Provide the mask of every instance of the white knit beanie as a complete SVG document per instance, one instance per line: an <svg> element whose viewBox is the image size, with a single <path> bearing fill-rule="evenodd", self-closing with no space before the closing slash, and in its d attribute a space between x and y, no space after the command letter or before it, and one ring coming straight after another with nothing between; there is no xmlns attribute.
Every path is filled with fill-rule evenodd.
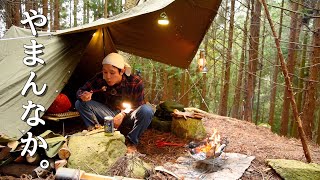
<svg viewBox="0 0 320 180"><path fill-rule="evenodd" d="M124 69L125 67L125 74L128 76L130 76L131 72L131 67L125 60L123 56L117 53L112 53L108 54L104 59L103 58L102 65L107 64L109 64L116 67L120 69Z"/></svg>

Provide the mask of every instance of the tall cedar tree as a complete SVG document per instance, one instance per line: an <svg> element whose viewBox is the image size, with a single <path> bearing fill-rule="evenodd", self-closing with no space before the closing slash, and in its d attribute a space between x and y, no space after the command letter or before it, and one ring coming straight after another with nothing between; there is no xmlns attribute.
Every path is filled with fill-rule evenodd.
<svg viewBox="0 0 320 180"><path fill-rule="evenodd" d="M190 103L189 99L189 95L190 81L190 77L188 73L186 72L188 71L184 71L185 81L185 85L184 83L185 87L185 91L183 92L186 92L182 95L184 95L182 101L183 101L183 105L186 107L190 106L189 105L189 101Z"/></svg>
<svg viewBox="0 0 320 180"><path fill-rule="evenodd" d="M60 13L59 15L60 9L60 4L59 0L54 0L54 23L53 30L59 30L60 28L60 22L59 24L60 18Z"/></svg>
<svg viewBox="0 0 320 180"><path fill-rule="evenodd" d="M304 89L305 79L307 78L306 71L306 65L308 45L307 44L309 40L309 32L306 27L305 33L304 31L303 44L304 44L302 48L302 57L301 57L299 69L300 69L299 73L298 88L299 92L297 94L297 106L300 114L302 112L303 106L303 101L305 93ZM298 137L297 128L297 123L293 121L291 131L291 136L296 137ZM308 26L309 22L306 23L305 26Z"/></svg>
<svg viewBox="0 0 320 180"><path fill-rule="evenodd" d="M200 104L200 109L207 111L208 111L206 104L207 102L207 97L206 99L207 93L207 73L202 73L202 82L201 80L202 84L201 86L202 88ZM207 60L208 63L208 59L206 59L206 57L207 52L208 53L209 36L209 34L208 33L205 37L204 42L204 51L202 55L203 57L201 58L203 58ZM207 67L208 69L208 65L204 65ZM200 54L200 59L201 57L201 55Z"/></svg>
<svg viewBox="0 0 320 180"><path fill-rule="evenodd" d="M42 0L43 15L47 17L48 17L48 0ZM48 29L48 22L47 25L44 26L43 29L46 30Z"/></svg>
<svg viewBox="0 0 320 180"><path fill-rule="evenodd" d="M246 84L245 94L244 119L250 122L252 122L253 100L256 81L256 77L257 67L259 55L259 42L260 28L261 6L260 1L257 0L253 0L254 5L252 11L252 15L250 27L249 52L248 74L248 76Z"/></svg>
<svg viewBox="0 0 320 180"><path fill-rule="evenodd" d="M243 90L242 86L243 84L243 78L244 72L245 60L247 48L247 36L248 32L247 29L247 25L249 18L249 14L250 4L249 0L247 0L247 6L248 6L246 14L246 19L243 26L243 36L242 45L240 61L240 66L238 72L237 84L235 90L234 94L234 99L231 116L235 118L240 118L240 103L241 93Z"/></svg>
<svg viewBox="0 0 320 180"><path fill-rule="evenodd" d="M87 18L86 14L88 13L86 13L87 7L86 9L87 5L87 0L83 0L83 8L82 6L83 10L83 20L82 24L86 24L87 23L86 18Z"/></svg>
<svg viewBox="0 0 320 180"><path fill-rule="evenodd" d="M108 18L108 0L105 0L104 5L104 18Z"/></svg>
<svg viewBox="0 0 320 180"><path fill-rule="evenodd" d="M225 71L225 67L224 64L226 61L226 55L225 57L226 51L227 49L225 43L226 45L227 33L227 18L224 18L226 17L227 17L228 13L228 1L230 0L225 0L225 8L222 9L225 9L224 13L224 17L223 16L224 22L224 27L222 43L223 49L222 55L223 54L222 58L221 69L221 74ZM222 74L220 80L221 82L219 83L223 86L220 87L220 98L221 100L221 96L223 93L224 76ZM221 106L220 103L221 103L219 100L220 104L219 102L218 113Z"/></svg>
<svg viewBox="0 0 320 180"><path fill-rule="evenodd" d="M210 99L213 99L213 107L215 110L216 104L216 102L215 102L217 94L218 94L217 91L218 81L219 81L217 77L217 61L215 56L215 52L217 52L216 47L216 42L217 34L216 36L217 31L217 27L215 23L212 23L212 33L211 31L212 39L212 43L211 47L212 51L213 67L208 69L213 69L213 77L211 82L210 83L210 89L209 91L210 95ZM215 112L214 110L213 112Z"/></svg>
<svg viewBox="0 0 320 180"><path fill-rule="evenodd" d="M288 49L287 66L290 79L292 80L295 68L296 60L296 53L298 37L299 37L297 33L298 18L298 14L296 12L298 9L298 3L292 1L291 6L292 4L292 9L291 16L290 29L290 33ZM286 136L288 132L288 128L290 112L290 99L288 89L286 86L284 93L282 110L281 121L281 125L280 134Z"/></svg>
<svg viewBox="0 0 320 180"><path fill-rule="evenodd" d="M77 8L78 0L74 0L73 6L74 4L73 13L73 27L77 27L77 13L78 9Z"/></svg>
<svg viewBox="0 0 320 180"><path fill-rule="evenodd" d="M306 136L304 132L302 127L302 123L297 107L294 96L293 88L292 87L292 83L289 76L288 69L286 65L282 51L280 45L280 41L275 31L274 25L271 19L271 17L265 0L261 0L262 3L267 17L273 34L279 57L282 71L283 74L285 79L285 83L288 89L291 102L291 105L294 117L298 124L299 135L300 135L302 145L307 162L311 162L312 160L310 152L307 143Z"/></svg>
<svg viewBox="0 0 320 180"><path fill-rule="evenodd" d="M162 88L163 86L162 96L161 100L164 101L168 100L167 96L168 94L168 87L167 89L168 85L168 74L165 68L165 66L163 66L161 67L162 81Z"/></svg>
<svg viewBox="0 0 320 180"><path fill-rule="evenodd" d="M318 123L317 134L316 132L317 137L316 141L318 144L319 146L320 144L320 108L318 108ZM320 93L318 91L318 95L317 98L318 96L317 107L320 107L320 98L319 97ZM318 89L320 89L320 83L318 83Z"/></svg>
<svg viewBox="0 0 320 180"><path fill-rule="evenodd" d="M269 119L268 121L270 126L274 129L274 117L276 101L277 83L278 79L279 69L278 64L279 66L279 58L278 54L276 54L275 63L273 74L273 78L271 87L270 104L269 115ZM284 0L282 0L281 7L282 7L280 13L280 18L279 29L278 34L280 40L282 36L282 30L283 16L284 8L283 10L284 4Z"/></svg>
<svg viewBox="0 0 320 180"><path fill-rule="evenodd" d="M155 104L156 103L155 101L157 93L156 88L157 88L156 83L157 85L157 68L155 68L155 65L157 64L153 64L152 67L152 77L151 92L151 100L150 98L151 103Z"/></svg>
<svg viewBox="0 0 320 180"><path fill-rule="evenodd" d="M5 17L6 26L6 29L9 29L12 25L12 3L8 2L7 2L4 4L5 6L6 17L5 15L6 19Z"/></svg>
<svg viewBox="0 0 320 180"><path fill-rule="evenodd" d="M258 123L260 119L260 99L261 89L262 73L263 66L264 54L264 48L266 36L265 35L265 31L266 16L264 16L262 34L261 52L261 60L259 64L259 74L258 85L257 100L257 104L255 120L255 124L259 124Z"/></svg>
<svg viewBox="0 0 320 180"><path fill-rule="evenodd" d="M12 12L13 17L13 21L12 24L19 27L20 25L21 27L20 19L21 21L21 11L20 13L21 7L21 0L17 0L12 4L14 5L13 10L13 14Z"/></svg>
<svg viewBox="0 0 320 180"><path fill-rule="evenodd" d="M54 0L49 0L50 6L49 12L50 16L50 22L49 20L50 24L50 30L52 31L54 28L54 7L53 9L54 5Z"/></svg>
<svg viewBox="0 0 320 180"><path fill-rule="evenodd" d="M228 42L227 55L227 59L225 68L224 81L223 88L220 101L219 114L225 116L227 115L227 109L229 92L230 74L230 70L232 58L232 50L233 42L234 24L235 5L235 1L233 0L231 0L231 10L229 26Z"/></svg>
<svg viewBox="0 0 320 180"><path fill-rule="evenodd" d="M320 19L315 17L314 22L313 41L313 50L311 56L311 66L309 70L309 75L310 73L309 79L307 83L307 87L306 98L304 105L302 117L303 123L303 128L305 132L308 139L312 139L312 130L314 126L315 113L316 103L317 83L319 79L320 65ZM316 7L320 7L320 3L318 1L318 6ZM316 16L320 15L318 12Z"/></svg>
<svg viewBox="0 0 320 180"><path fill-rule="evenodd" d="M182 71L182 75L180 83L180 88L181 86L180 91L180 98L179 96L180 102L178 102L184 105L183 99L185 95L186 91L186 83L185 85L186 81L186 72L184 71Z"/></svg>

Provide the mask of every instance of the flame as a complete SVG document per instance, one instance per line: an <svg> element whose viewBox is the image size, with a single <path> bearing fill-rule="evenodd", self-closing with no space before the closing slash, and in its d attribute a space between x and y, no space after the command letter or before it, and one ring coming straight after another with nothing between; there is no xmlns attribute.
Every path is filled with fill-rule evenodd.
<svg viewBox="0 0 320 180"><path fill-rule="evenodd" d="M195 153L199 153L202 152L206 153L207 157L209 157L214 156L214 155L218 150L218 149L220 146L221 140L220 136L215 128L214 131L212 135L206 140L205 144L195 148Z"/></svg>
<svg viewBox="0 0 320 180"><path fill-rule="evenodd" d="M131 104L129 103L124 102L122 105L124 108L124 110L122 110L126 113L129 113L132 109L131 108Z"/></svg>

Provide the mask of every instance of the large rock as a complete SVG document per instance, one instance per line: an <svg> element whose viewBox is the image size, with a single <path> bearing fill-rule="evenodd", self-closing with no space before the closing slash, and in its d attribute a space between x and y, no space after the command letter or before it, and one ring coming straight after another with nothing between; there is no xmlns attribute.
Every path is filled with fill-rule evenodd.
<svg viewBox="0 0 320 180"><path fill-rule="evenodd" d="M320 178L320 165L312 163L308 164L304 163L300 161L293 160L279 159L270 159L266 160L271 167L283 178L286 180L319 180Z"/></svg>
<svg viewBox="0 0 320 180"><path fill-rule="evenodd" d="M152 166L141 159L139 158L140 154L132 153L128 153L127 155L121 158L114 164L110 170L110 174L113 176L121 176L133 178L144 179L148 177L152 171Z"/></svg>
<svg viewBox="0 0 320 180"><path fill-rule="evenodd" d="M80 169L86 172L93 173L97 173L101 175L108 175L107 173L112 164L119 158L124 156L127 150L127 149L124 143L125 141L125 137L117 131L116 131L113 136L105 136L103 131L98 133L86 136L81 135L77 135L71 136L68 145L70 149L71 153L68 162L68 168Z"/></svg>
<svg viewBox="0 0 320 180"><path fill-rule="evenodd" d="M202 120L198 119L188 118L187 119L181 118L173 118L171 129L172 133L173 133L179 137L183 138L198 139L204 139L206 136L206 131L203 125L203 124Z"/></svg>
<svg viewBox="0 0 320 180"><path fill-rule="evenodd" d="M154 116L151 123L151 127L154 129L164 132L171 132L171 127L172 121L168 121L164 120L161 118Z"/></svg>

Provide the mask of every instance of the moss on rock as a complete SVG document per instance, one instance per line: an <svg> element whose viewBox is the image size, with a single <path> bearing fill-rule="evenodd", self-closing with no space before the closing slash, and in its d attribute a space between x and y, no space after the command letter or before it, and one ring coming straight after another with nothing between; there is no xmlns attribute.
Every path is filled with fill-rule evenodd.
<svg viewBox="0 0 320 180"><path fill-rule="evenodd" d="M287 180L319 180L320 178L320 165L312 163L308 164L303 162L294 160L278 159L266 159L267 163L283 178Z"/></svg>
<svg viewBox="0 0 320 180"><path fill-rule="evenodd" d="M124 156L127 150L127 149L124 143L125 141L125 137L117 131L116 131L113 136L105 136L103 132L98 133L87 136L76 135L71 137L70 138L68 145L71 152L71 155L68 161L68 168L80 169L90 173L98 173L102 175L108 175L107 173L112 164L119 158Z"/></svg>
<svg viewBox="0 0 320 180"><path fill-rule="evenodd" d="M206 132L205 128L204 128L202 120L198 119L188 118L187 119L181 118L173 118L171 129L172 132L179 137L184 138L197 139L201 139L205 138L207 133Z"/></svg>

